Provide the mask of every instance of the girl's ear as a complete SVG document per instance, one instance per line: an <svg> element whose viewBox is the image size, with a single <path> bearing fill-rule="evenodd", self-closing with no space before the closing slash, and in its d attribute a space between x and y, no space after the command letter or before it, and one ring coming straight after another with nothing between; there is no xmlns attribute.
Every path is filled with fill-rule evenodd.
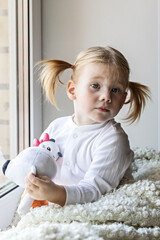
<svg viewBox="0 0 160 240"><path fill-rule="evenodd" d="M124 105L127 97L127 92L125 92L124 95L122 103L122 106L121 107Z"/></svg>
<svg viewBox="0 0 160 240"><path fill-rule="evenodd" d="M124 95L124 103L125 103L127 96L127 92L125 92Z"/></svg>
<svg viewBox="0 0 160 240"><path fill-rule="evenodd" d="M70 100L75 100L76 99L75 90L75 83L71 80L68 81L67 90L67 94Z"/></svg>

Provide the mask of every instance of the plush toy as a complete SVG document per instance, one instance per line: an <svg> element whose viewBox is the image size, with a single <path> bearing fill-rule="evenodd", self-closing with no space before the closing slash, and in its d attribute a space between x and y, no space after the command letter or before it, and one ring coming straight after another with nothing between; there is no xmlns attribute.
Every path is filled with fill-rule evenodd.
<svg viewBox="0 0 160 240"><path fill-rule="evenodd" d="M11 160L7 160L4 164L2 168L3 172L7 178L14 182L18 185L23 188L25 188L25 177L31 172L39 176L48 176L51 180L55 177L57 170L56 160L60 157L62 156L60 152L59 148L54 139L49 139L49 136L46 132L43 139L39 141L38 139L34 139L33 144L34 146L26 149L19 153L15 158ZM48 201L43 201L33 200L25 190L22 196L21 201L19 205L18 210L19 215L22 215L28 212L31 207L39 207L43 205L48 205Z"/></svg>

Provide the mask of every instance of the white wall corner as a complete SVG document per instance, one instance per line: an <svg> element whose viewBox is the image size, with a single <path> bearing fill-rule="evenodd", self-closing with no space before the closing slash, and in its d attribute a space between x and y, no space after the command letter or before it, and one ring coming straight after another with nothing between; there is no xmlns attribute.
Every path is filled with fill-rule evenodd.
<svg viewBox="0 0 160 240"><path fill-rule="evenodd" d="M41 60L41 0L33 0L35 1L30 0L29 3L29 17L30 21L29 25L30 37L30 145L32 145L34 137L35 138L39 138L40 135L42 131L42 97L40 84L38 82L38 74L36 70L35 69L35 64L39 61Z"/></svg>
<svg viewBox="0 0 160 240"><path fill-rule="evenodd" d="M158 149L160 152L160 0L158 0Z"/></svg>
<svg viewBox="0 0 160 240"><path fill-rule="evenodd" d="M10 98L9 100L10 104L10 153L10 158L12 158L16 156L18 152L18 136L17 131L18 133L17 124L18 119L17 102L17 26L16 21L17 21L16 17L17 13L16 8L17 10L16 1L14 0L10 0L8 1L9 19L9 72L10 76L9 74Z"/></svg>

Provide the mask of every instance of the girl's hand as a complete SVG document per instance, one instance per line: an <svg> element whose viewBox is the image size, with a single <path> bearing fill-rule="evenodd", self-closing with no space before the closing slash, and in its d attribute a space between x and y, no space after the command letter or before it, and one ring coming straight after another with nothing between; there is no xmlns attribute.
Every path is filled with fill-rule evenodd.
<svg viewBox="0 0 160 240"><path fill-rule="evenodd" d="M38 177L31 173L25 179L26 189L29 194L33 199L40 200L46 200L50 202L56 203L62 206L64 206L66 199L66 192L64 187L59 185L57 185L47 177L46 176Z"/></svg>

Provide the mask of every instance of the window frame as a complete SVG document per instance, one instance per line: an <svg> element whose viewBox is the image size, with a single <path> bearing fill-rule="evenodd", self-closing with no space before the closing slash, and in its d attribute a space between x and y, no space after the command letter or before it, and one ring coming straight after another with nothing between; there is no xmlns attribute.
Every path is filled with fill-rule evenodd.
<svg viewBox="0 0 160 240"><path fill-rule="evenodd" d="M10 96L10 116L12 116L11 121L10 129L11 133L11 146L10 150L11 154L11 158L15 157L19 152L28 147L32 145L33 140L36 136L38 139L42 131L42 94L41 87L38 81L38 72L34 71L34 67L37 62L41 60L41 0L9 0L9 7L10 15L9 24L10 44L10 84L12 90ZM17 86L19 86L19 90L17 92Z"/></svg>
<svg viewBox="0 0 160 240"><path fill-rule="evenodd" d="M27 0L17 0L17 46L18 44L17 51L17 67L18 91L18 117L19 115L18 122L18 152L22 151L25 148L29 147L29 135L30 135L29 131L30 119L29 121L30 109L30 99L29 92L30 84L29 71L30 73L29 64L30 60L29 55L29 1Z"/></svg>
<svg viewBox="0 0 160 240"><path fill-rule="evenodd" d="M39 138L42 131L42 96L40 84L38 82L38 72L34 71L34 67L37 62L41 60L41 0L8 0L9 12L9 32L10 60L9 58L10 65L9 69L10 73L10 117L11 120L10 125L10 156L12 160L20 151L27 147L32 146L32 142L35 137ZM0 221L0 228L3 229L7 227L11 222L18 203L23 190L23 189L9 183L9 184L6 189L2 187L4 192L0 199L0 206L1 218L6 221ZM7 206L7 212L3 210L3 205ZM10 189L9 185L13 186ZM17 90L19 85L19 90Z"/></svg>
<svg viewBox="0 0 160 240"><path fill-rule="evenodd" d="M9 85L11 90L12 88L12 91L10 91L10 100L9 98L10 106L10 117L11 115L10 119L10 140L11 138L10 145L10 156L11 158L15 156L17 154L18 150L18 137L17 133L18 129L17 121L18 123L18 118L17 95L17 33L16 35L17 30L17 26L16 21L17 23L16 14L16 1L12 1L10 0L8 1L9 21L9 64L9 79L10 77Z"/></svg>
<svg viewBox="0 0 160 240"><path fill-rule="evenodd" d="M42 94L40 85L38 82L38 72L34 68L36 63L41 60L41 0L9 0L9 18L10 52L10 86L12 90L10 93L10 116L12 116L11 121L10 127L11 139L11 146L10 148L11 158L15 157L19 152L28 147L32 145L33 140L35 137L39 137L42 131ZM17 93L17 86L19 86L19 89ZM19 132L18 137L17 134L18 130Z"/></svg>
<svg viewBox="0 0 160 240"><path fill-rule="evenodd" d="M160 0L158 0L158 151L160 151Z"/></svg>

